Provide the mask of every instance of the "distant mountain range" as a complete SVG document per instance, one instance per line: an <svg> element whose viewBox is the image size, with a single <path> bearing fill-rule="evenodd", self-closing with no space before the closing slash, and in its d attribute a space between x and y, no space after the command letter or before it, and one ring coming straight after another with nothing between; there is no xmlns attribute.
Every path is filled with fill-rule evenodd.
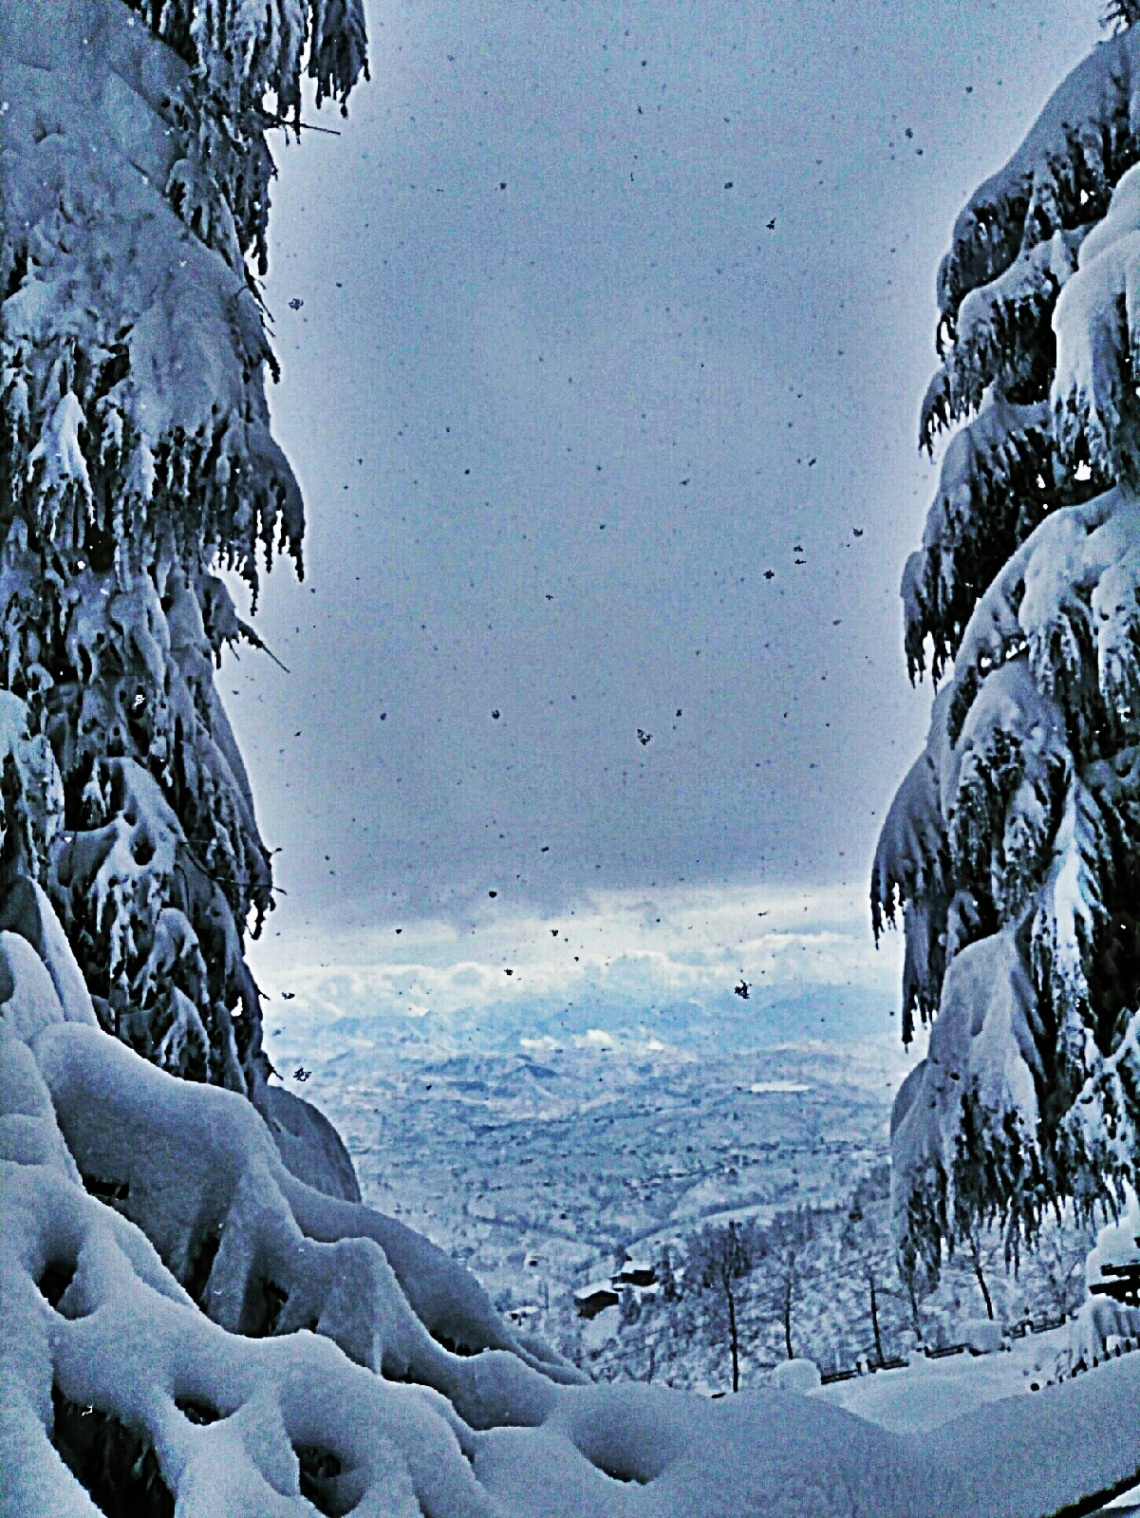
<svg viewBox="0 0 1140 1518"><path fill-rule="evenodd" d="M546 995L516 994L497 1003L438 1012L418 1006L413 1013L393 1009L391 1004L353 986L350 977L333 976L321 985L318 996L299 989L286 1006L274 1000L266 1008L266 1026L323 1047L328 1039L344 1044L409 1045L422 1051L525 1051L533 1057L586 1040L604 1046L606 1036L625 1045L656 1043L700 1055L761 1049L807 1039L831 1042L878 1041L895 1029L891 996L863 986L805 985L794 989L750 987L747 1001L729 990L713 1001L677 1000L654 1006L624 993L584 991L571 1001Z"/></svg>

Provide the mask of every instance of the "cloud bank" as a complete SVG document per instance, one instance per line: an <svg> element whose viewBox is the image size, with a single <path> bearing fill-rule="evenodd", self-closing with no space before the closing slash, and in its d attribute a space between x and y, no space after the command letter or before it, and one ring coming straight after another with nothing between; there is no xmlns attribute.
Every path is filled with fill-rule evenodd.
<svg viewBox="0 0 1140 1518"><path fill-rule="evenodd" d="M900 947L892 934L877 952L872 943L866 904L852 892L673 887L660 891L600 891L557 918L487 908L466 923L438 919L384 922L374 927L273 936L253 947L252 961L267 1002L267 1023L327 1025L349 1019L363 1031L386 1026L439 1035L478 1031L481 1040L528 1041L536 1049L584 1039L597 1045L634 1030L667 1043L708 1040L738 1044L787 1037L862 1037L889 1032L897 994Z"/></svg>

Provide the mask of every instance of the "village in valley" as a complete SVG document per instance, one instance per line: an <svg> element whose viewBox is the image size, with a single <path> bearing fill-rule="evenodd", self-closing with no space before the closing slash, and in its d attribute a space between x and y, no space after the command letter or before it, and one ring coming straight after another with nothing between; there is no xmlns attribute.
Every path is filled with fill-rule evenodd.
<svg viewBox="0 0 1140 1518"><path fill-rule="evenodd" d="M269 1047L283 1070L302 1047L312 1063L306 1090L347 1138L365 1200L422 1231L476 1274L508 1321L556 1346L596 1377L646 1380L718 1393L731 1383L726 1333L716 1301L695 1287L687 1262L696 1240L733 1225L756 1235L755 1258L739 1280L742 1385L763 1385L792 1354L813 1359L830 1381L895 1365L917 1347L936 1355L997 1346L978 1279L979 1269L1001 1324L1026 1332L1055 1330L1084 1298L1084 1263L1092 1234L1067 1216L1046 1226L1040 1247L1014 1272L1006 1268L1000 1236L981 1236L977 1262L964 1252L948 1265L937 1291L913 1303L898 1276L890 1234L888 1161L889 1080L900 1058L893 1041L805 1041L719 1056L698 1043L668 1046L634 1030L568 1039L566 1047L504 1049L502 1031L400 1025L380 1016L331 1018L296 1005Z"/></svg>

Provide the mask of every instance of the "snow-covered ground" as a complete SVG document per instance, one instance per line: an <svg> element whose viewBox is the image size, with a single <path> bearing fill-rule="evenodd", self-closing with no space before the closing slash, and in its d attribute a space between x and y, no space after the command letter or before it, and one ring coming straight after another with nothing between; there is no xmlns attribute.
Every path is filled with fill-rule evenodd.
<svg viewBox="0 0 1140 1518"><path fill-rule="evenodd" d="M915 1354L906 1368L880 1372L817 1388L811 1395L897 1433L920 1434L1002 1400L1040 1390L1068 1348L1069 1330L1067 1326L1014 1341L1009 1350L976 1357L967 1352L938 1360ZM1115 1514L1119 1518L1140 1513L1140 1483L1096 1511Z"/></svg>
<svg viewBox="0 0 1140 1518"><path fill-rule="evenodd" d="M1041 1389L1054 1375L1058 1359L1065 1355L1070 1337L1067 1326L1012 1341L1010 1349L977 1356L968 1351L938 1359L915 1353L905 1369L887 1370L820 1387L813 1395L896 1432L918 1433L932 1429L987 1404Z"/></svg>

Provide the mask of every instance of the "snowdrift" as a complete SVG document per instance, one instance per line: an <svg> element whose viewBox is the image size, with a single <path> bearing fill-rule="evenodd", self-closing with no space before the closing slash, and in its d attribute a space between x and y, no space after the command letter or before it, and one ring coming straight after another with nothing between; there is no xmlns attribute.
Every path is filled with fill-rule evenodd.
<svg viewBox="0 0 1140 1518"><path fill-rule="evenodd" d="M9 989L0 1009L0 1505L5 1518L85 1518L125 1491L135 1512L207 1518L302 1514L551 1515L698 1514L1041 1515L1140 1477L1140 1354L1033 1397L1020 1397L917 1441L785 1390L717 1402L643 1386L593 1387L557 1358L511 1335L471 1276L401 1223L309 1187L286 1171L267 1125L247 1099L224 1089L187 1082L158 1069L93 1024L80 1004L69 1021L48 967L24 937L3 935ZM45 942L60 943L44 907Z"/></svg>

